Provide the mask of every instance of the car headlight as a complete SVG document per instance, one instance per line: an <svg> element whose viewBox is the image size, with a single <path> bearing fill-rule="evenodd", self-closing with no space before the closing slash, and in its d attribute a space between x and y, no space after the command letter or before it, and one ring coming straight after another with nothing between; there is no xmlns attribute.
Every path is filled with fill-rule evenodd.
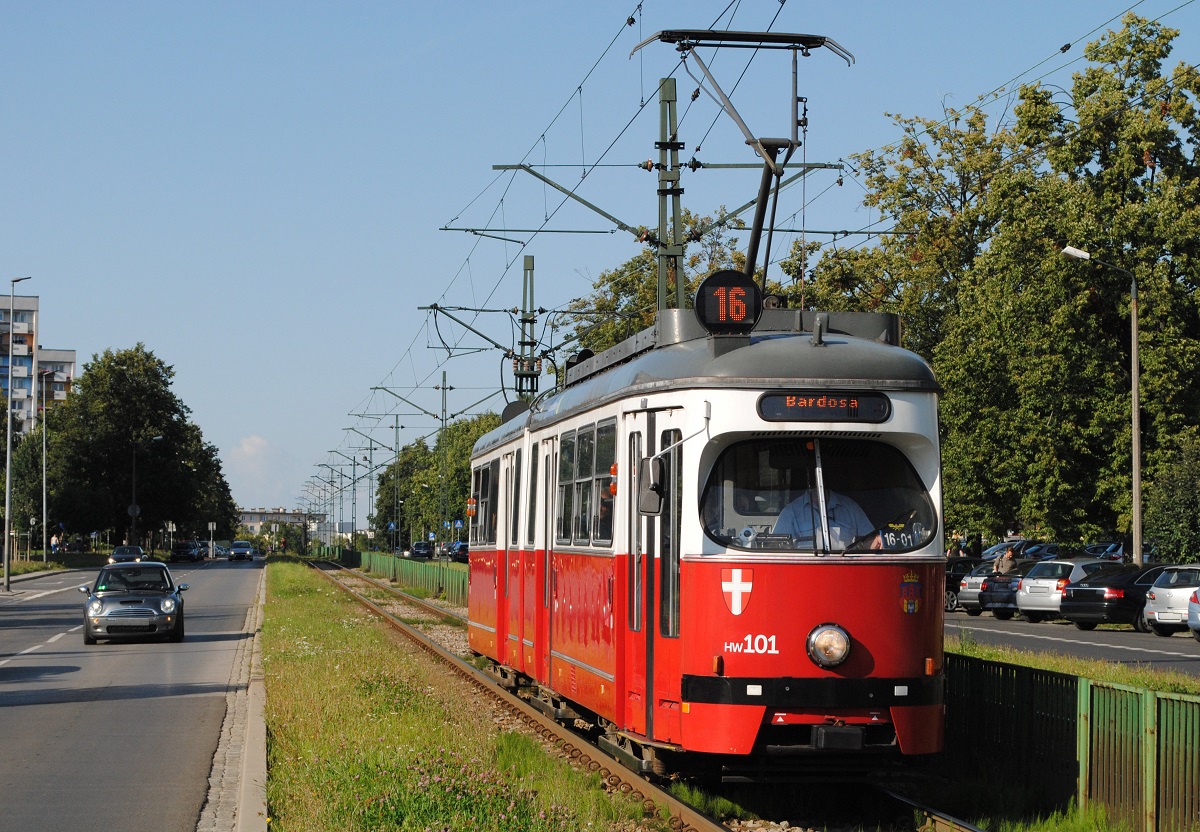
<svg viewBox="0 0 1200 832"><path fill-rule="evenodd" d="M841 664L848 658L850 650L850 637L839 625L827 623L819 625L810 632L806 645L809 657L818 665L822 667L831 667Z"/></svg>
<svg viewBox="0 0 1200 832"><path fill-rule="evenodd" d="M94 599L88 603L88 611L91 616L99 616L103 611L103 604L101 600L97 599Z"/></svg>
<svg viewBox="0 0 1200 832"><path fill-rule="evenodd" d="M172 598L166 598L162 600L160 607L161 611L165 614L169 614L174 612L176 608L176 601Z"/></svg>

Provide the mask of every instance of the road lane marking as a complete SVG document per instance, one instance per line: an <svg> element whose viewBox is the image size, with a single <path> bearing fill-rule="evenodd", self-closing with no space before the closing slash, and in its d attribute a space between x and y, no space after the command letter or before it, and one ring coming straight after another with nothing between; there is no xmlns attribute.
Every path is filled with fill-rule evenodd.
<svg viewBox="0 0 1200 832"><path fill-rule="evenodd" d="M1143 647L1088 641L1027 633L1020 633L952 624L956 629L985 632L1038 640L1093 647L1121 650L1143 654L1151 654L1172 657L1193 659L1197 658L1197 654L1176 652Z"/></svg>
<svg viewBox="0 0 1200 832"><path fill-rule="evenodd" d="M47 644L51 644L55 642L66 635L68 633L64 632L55 635L48 639Z"/></svg>
<svg viewBox="0 0 1200 832"><path fill-rule="evenodd" d="M49 590L14 599L14 603L21 602L29 600L33 600L61 592L70 590L75 588L74 585L57 589Z"/></svg>

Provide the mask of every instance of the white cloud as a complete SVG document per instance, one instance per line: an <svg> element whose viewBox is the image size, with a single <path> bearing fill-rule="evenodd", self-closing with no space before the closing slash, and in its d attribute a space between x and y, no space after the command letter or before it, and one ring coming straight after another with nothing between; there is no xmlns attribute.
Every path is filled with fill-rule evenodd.
<svg viewBox="0 0 1200 832"><path fill-rule="evenodd" d="M225 474L235 500L241 508L262 508L289 507L294 501L295 484L298 480L291 458L266 438L259 435L250 435L239 440L235 446L224 458Z"/></svg>

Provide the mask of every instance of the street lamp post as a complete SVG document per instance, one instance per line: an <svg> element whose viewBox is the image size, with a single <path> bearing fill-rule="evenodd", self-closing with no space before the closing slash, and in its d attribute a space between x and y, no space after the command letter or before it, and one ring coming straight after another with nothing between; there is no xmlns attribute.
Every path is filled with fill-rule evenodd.
<svg viewBox="0 0 1200 832"><path fill-rule="evenodd" d="M1062 255L1071 259L1090 261L1128 276L1130 281L1131 326L1131 400L1132 456L1132 510L1131 514L1133 562L1139 566L1143 564L1142 521L1141 468L1139 340L1137 279L1131 271L1093 257L1089 252L1070 246L1062 248Z"/></svg>
<svg viewBox="0 0 1200 832"><path fill-rule="evenodd" d="M47 484L47 444L48 422L48 406L47 389L50 377L54 375L54 371L50 370L40 373L42 385L42 406L41 427L43 440L42 447L42 527L43 549L43 564L48 561L48 539Z"/></svg>
<svg viewBox="0 0 1200 832"><path fill-rule="evenodd" d="M4 592L10 591L10 579L11 493L12 418L11 414L13 346L15 284L31 278L27 276L10 279L10 302L8 320L9 329L8 338L8 358L7 379L8 389L6 405L6 456L4 542L3 556Z"/></svg>

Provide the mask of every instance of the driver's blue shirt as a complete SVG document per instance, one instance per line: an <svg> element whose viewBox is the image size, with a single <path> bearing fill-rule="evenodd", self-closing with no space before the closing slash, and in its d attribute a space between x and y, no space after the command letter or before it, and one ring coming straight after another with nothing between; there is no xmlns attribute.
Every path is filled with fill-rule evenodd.
<svg viewBox="0 0 1200 832"><path fill-rule="evenodd" d="M832 491L826 491L826 505L831 543L824 546L818 507L814 505L808 490L781 511L773 530L774 533L791 535L794 544L800 547L812 546L816 549L836 551L847 548L857 540L865 539L876 529L860 506L850 498Z"/></svg>

